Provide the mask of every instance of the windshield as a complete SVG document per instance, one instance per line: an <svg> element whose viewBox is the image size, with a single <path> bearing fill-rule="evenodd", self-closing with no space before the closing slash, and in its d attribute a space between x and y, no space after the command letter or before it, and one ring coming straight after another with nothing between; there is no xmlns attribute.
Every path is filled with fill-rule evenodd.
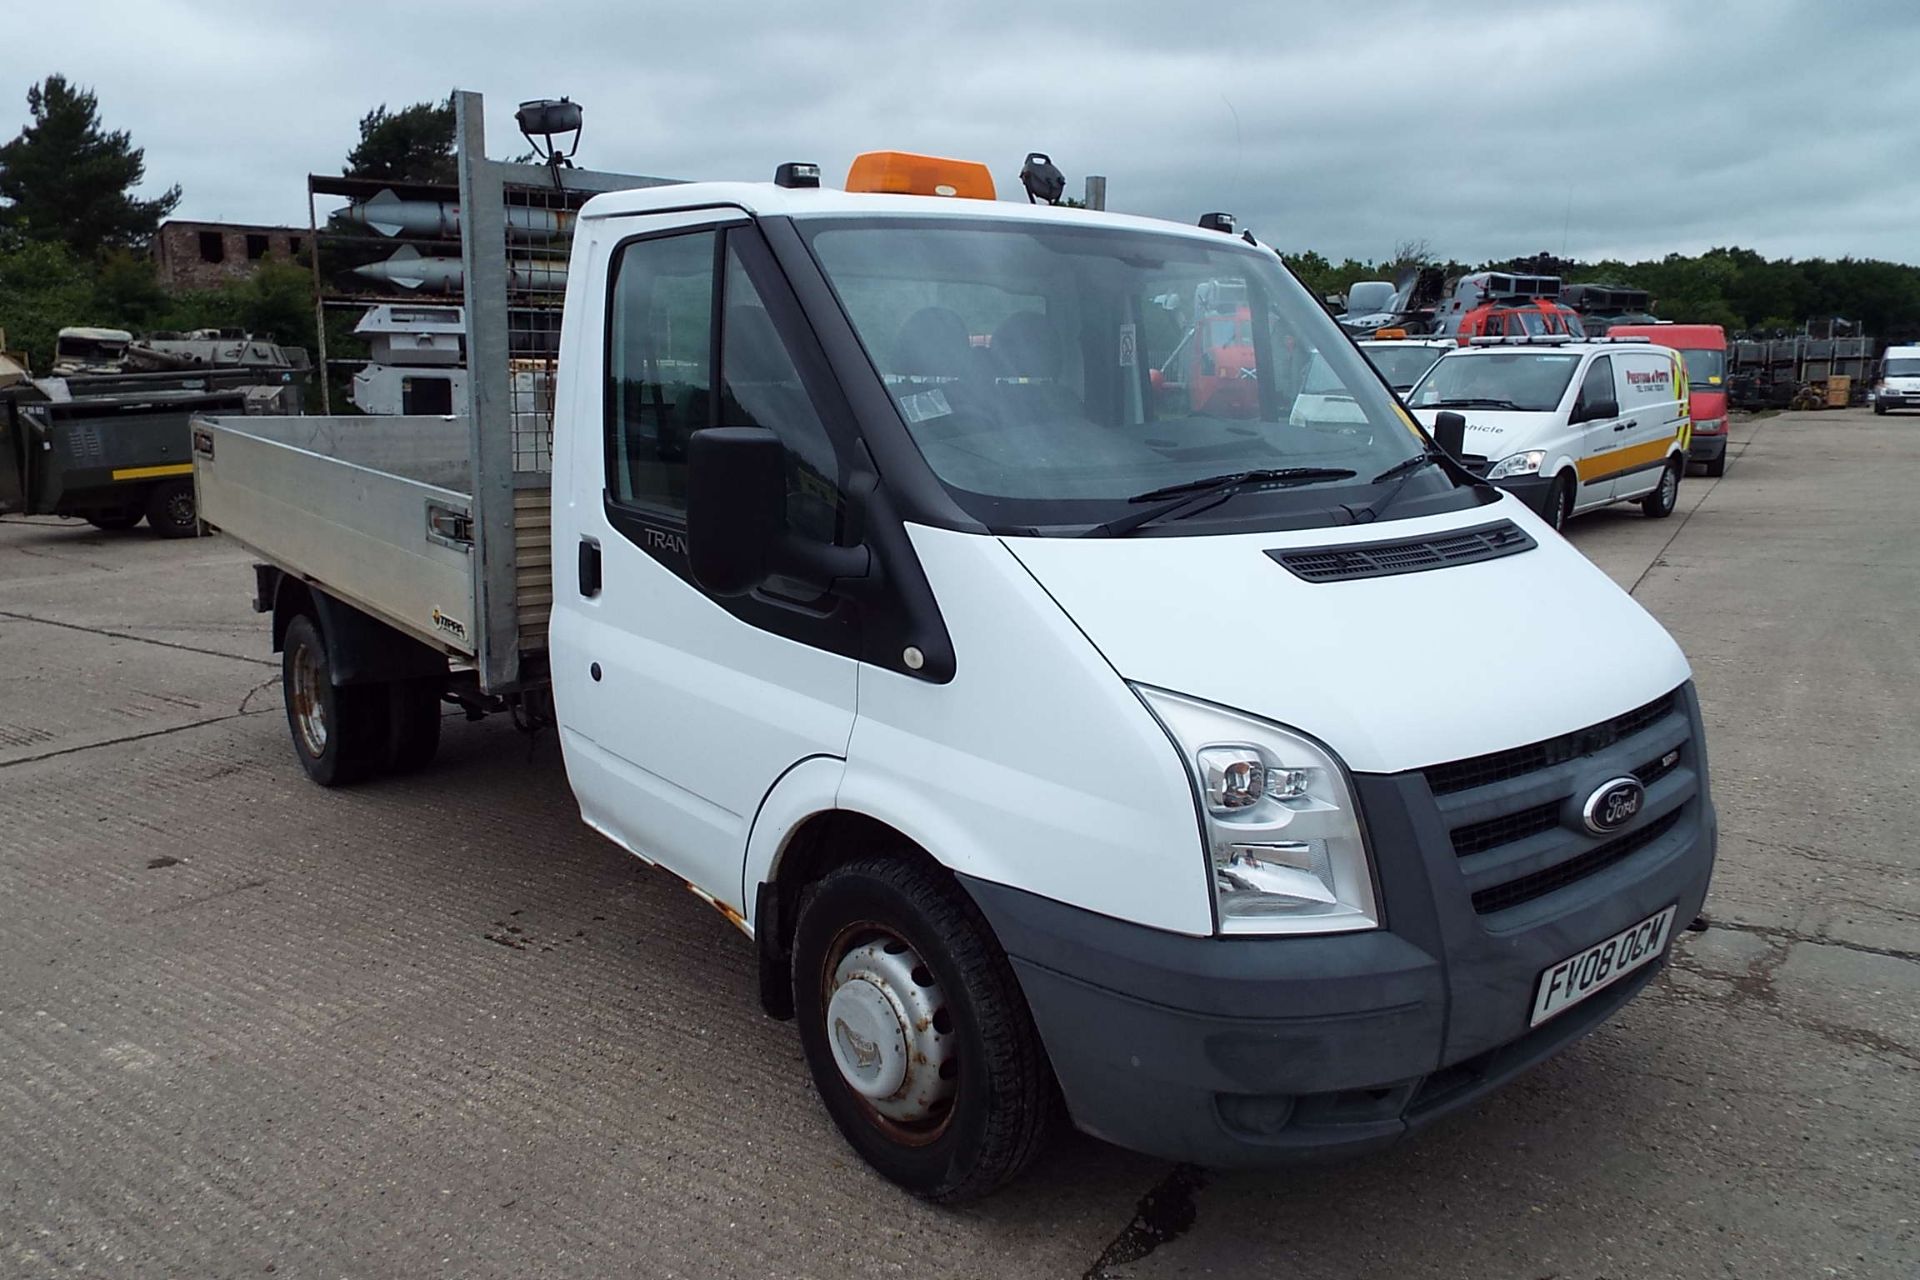
<svg viewBox="0 0 1920 1280"><path fill-rule="evenodd" d="M1690 388L1712 390L1723 386L1726 368L1726 352L1722 349L1681 349L1688 373Z"/></svg>
<svg viewBox="0 0 1920 1280"><path fill-rule="evenodd" d="M1411 394L1410 403L1417 408L1460 404L1530 411L1550 411L1557 407L1581 358L1578 354L1522 351L1495 351L1449 354L1437 362Z"/></svg>
<svg viewBox="0 0 1920 1280"><path fill-rule="evenodd" d="M1327 488L1366 483L1425 447L1346 336L1271 255L1223 236L1218 244L1191 236L1019 221L820 219L805 227L811 246L921 453L958 502L990 526L1102 524L1144 493L1238 471L1310 467L1351 472L1248 493L1231 514L1329 506Z"/></svg>
<svg viewBox="0 0 1920 1280"><path fill-rule="evenodd" d="M1884 375L1891 377L1920 377L1920 358L1890 358L1885 361Z"/></svg>
<svg viewBox="0 0 1920 1280"><path fill-rule="evenodd" d="M1398 391L1406 391L1415 385L1423 374L1445 353L1446 348L1422 345L1408 346L1385 346L1362 344L1360 350L1388 384Z"/></svg>

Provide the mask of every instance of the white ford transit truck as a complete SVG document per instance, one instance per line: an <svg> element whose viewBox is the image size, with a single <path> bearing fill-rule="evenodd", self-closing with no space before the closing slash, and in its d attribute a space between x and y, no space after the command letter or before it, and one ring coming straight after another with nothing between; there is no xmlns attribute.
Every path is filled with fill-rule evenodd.
<svg viewBox="0 0 1920 1280"><path fill-rule="evenodd" d="M1527 508L1435 448L1341 330L1269 249L1214 228L991 199L984 169L896 153L864 158L846 192L788 165L774 184L650 185L584 198L597 176L561 172L578 190L547 452L520 448L500 321L480 298L522 170L478 158L475 102L461 96L472 415L461 419L202 418L194 431L202 513L258 553L257 607L272 614L295 755L323 785L419 766L432 756L443 701L553 724L586 823L684 881L751 940L767 1013L794 1020L821 1101L853 1148L888 1179L931 1199L979 1196L1022 1170L1060 1107L1081 1130L1139 1151L1220 1167L1372 1152L1473 1101L1592 1030L1650 982L1706 894L1717 840L1700 714L1686 659L1657 622ZM1245 329L1232 380L1167 375L1205 297L1232 297ZM1339 387L1330 421L1295 412L1309 368Z"/></svg>

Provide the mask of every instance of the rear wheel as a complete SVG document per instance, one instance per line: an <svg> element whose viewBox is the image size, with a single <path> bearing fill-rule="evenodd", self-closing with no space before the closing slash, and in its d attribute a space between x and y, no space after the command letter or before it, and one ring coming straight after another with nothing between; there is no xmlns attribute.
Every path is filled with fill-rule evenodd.
<svg viewBox="0 0 1920 1280"><path fill-rule="evenodd" d="M198 536L197 506L192 482L188 480L175 480L156 485L148 494L145 513L150 529L162 538L182 538Z"/></svg>
<svg viewBox="0 0 1920 1280"><path fill-rule="evenodd" d="M1568 522L1573 514L1575 498L1575 482L1571 473L1561 473L1554 481L1549 492L1546 514L1549 523L1556 532L1564 532Z"/></svg>
<svg viewBox="0 0 1920 1280"><path fill-rule="evenodd" d="M323 636L311 615L301 614L289 621L283 644L283 696L293 747L308 775L319 785L330 787L346 785L367 778L385 764L389 754L387 688L379 685L341 686L334 683Z"/></svg>
<svg viewBox="0 0 1920 1280"><path fill-rule="evenodd" d="M1677 501L1677 492L1683 468L1679 459L1670 459L1663 470L1659 484L1641 500L1642 511L1648 518L1665 518L1671 514Z"/></svg>
<svg viewBox="0 0 1920 1280"><path fill-rule="evenodd" d="M1724 475L1726 466L1726 459L1724 453L1704 462L1703 469L1705 474L1709 477L1720 477Z"/></svg>
<svg viewBox="0 0 1920 1280"><path fill-rule="evenodd" d="M90 525L105 531L122 531L132 528L144 517L145 512L138 506L92 512L84 517Z"/></svg>
<svg viewBox="0 0 1920 1280"><path fill-rule="evenodd" d="M821 1100L848 1142L878 1172L916 1195L941 1202L984 1196L1017 1175L1039 1151L1054 1113L1054 1086L1041 1043L1012 968L971 899L940 873L899 857L872 857L838 868L805 892L797 921L793 965L794 1007L802 1045Z"/></svg>

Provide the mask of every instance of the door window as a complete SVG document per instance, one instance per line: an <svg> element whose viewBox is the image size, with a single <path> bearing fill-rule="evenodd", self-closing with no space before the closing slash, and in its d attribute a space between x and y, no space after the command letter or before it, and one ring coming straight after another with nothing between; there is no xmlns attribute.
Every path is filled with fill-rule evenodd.
<svg viewBox="0 0 1920 1280"><path fill-rule="evenodd" d="M1577 412L1585 413L1591 406L1602 402L1616 400L1612 371L1611 358L1607 356L1599 356L1590 365L1582 383L1576 406Z"/></svg>
<svg viewBox="0 0 1920 1280"><path fill-rule="evenodd" d="M721 257L719 359L713 359L716 255L720 231L709 231L631 242L619 253L613 290L606 419L608 492L616 503L674 517L684 517L688 439L693 432L714 425L764 427L780 437L788 452L788 524L797 534L830 543L838 532L842 507L833 448L792 357L736 247L730 243Z"/></svg>
<svg viewBox="0 0 1920 1280"><path fill-rule="evenodd" d="M757 426L773 431L786 446L788 460L787 519L790 530L810 540L833 543L839 530L842 501L835 479L837 471L832 445L789 352L737 253L730 246L726 257L721 362L722 387L719 421L724 426Z"/></svg>

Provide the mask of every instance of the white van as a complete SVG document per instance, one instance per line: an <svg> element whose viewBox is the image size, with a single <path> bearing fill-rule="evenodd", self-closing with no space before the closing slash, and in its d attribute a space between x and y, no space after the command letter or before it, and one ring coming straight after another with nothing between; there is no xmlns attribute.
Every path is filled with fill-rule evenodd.
<svg viewBox="0 0 1920 1280"><path fill-rule="evenodd" d="M1896 346L1887 348L1883 355L1880 376L1873 389L1874 412L1878 415L1897 409L1920 407L1920 346Z"/></svg>
<svg viewBox="0 0 1920 1280"><path fill-rule="evenodd" d="M822 1104L859 1155L915 1194L954 1200L999 1186L1038 1151L1057 1103L1088 1133L1170 1159L1243 1166L1374 1150L1463 1107L1592 1030L1647 985L1707 893L1717 834L1701 720L1686 659L1655 619L1528 510L1435 449L1345 335L1271 251L1215 229L994 199L984 166L891 156L904 195L776 184L694 183L597 195L574 223L549 472L489 472L488 412L504 414L510 366L474 364L474 454L421 464L443 420L343 421L240 418L196 423L197 470L208 519L259 552L257 603L273 613L295 755L324 786L423 764L437 739L439 699L556 722L570 786L590 827L682 880L752 941L766 1011L791 1020ZM1294 421L1315 360L1343 421ZM1505 698L1413 654L1497 663ZM1222 338L1176 360L1195 328L1224 318ZM384 471L355 454L389 438Z"/></svg>
<svg viewBox="0 0 1920 1280"><path fill-rule="evenodd" d="M1645 514L1660 519L1672 513L1684 468L1691 422L1685 366L1679 352L1635 339L1578 342L1482 338L1441 358L1406 398L1421 422L1452 449L1449 432L1462 432L1456 455L1473 471L1514 494L1559 530L1570 517L1617 501L1639 501Z"/></svg>

